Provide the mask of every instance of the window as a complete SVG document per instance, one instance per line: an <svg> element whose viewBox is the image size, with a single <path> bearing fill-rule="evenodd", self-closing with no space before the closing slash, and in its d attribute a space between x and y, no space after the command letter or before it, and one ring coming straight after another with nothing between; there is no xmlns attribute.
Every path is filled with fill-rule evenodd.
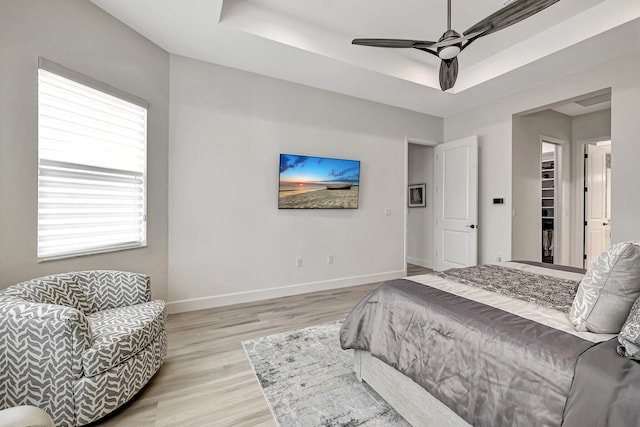
<svg viewBox="0 0 640 427"><path fill-rule="evenodd" d="M144 101L54 63L40 58L38 77L38 257L41 261L146 246L146 151L147 105Z"/></svg>

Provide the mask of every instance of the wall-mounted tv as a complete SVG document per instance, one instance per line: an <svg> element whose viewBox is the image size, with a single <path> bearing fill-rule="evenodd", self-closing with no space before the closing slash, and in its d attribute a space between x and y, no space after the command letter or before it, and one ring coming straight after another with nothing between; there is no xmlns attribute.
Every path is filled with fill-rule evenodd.
<svg viewBox="0 0 640 427"><path fill-rule="evenodd" d="M287 154L280 154L278 209L357 209L359 196L360 161Z"/></svg>

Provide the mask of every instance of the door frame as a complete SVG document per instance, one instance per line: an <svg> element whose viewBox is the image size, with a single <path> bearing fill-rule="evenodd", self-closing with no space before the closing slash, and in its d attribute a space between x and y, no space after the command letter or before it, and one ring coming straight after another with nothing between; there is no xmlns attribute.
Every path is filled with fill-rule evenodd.
<svg viewBox="0 0 640 427"><path fill-rule="evenodd" d="M570 153L570 145L569 141L542 134L540 136L540 152L543 143L552 144L556 146L556 158L555 176L556 188L555 192L554 227L554 264L561 264L566 265L571 257L569 244L570 240L570 221L565 220L564 212L566 212L568 206L570 211L570 198L571 184L565 185L565 183L569 181L565 165L565 161ZM570 156L569 161L567 166L571 167L570 160Z"/></svg>
<svg viewBox="0 0 640 427"><path fill-rule="evenodd" d="M612 141L610 136L599 137L576 141L575 146L572 169L576 173L574 182L575 182L574 192L575 196L574 229L573 250L571 255L572 261L571 265L583 267L584 263L585 238L584 233L585 207L584 189L585 185L584 178L585 169L584 164L584 157L586 145L607 141Z"/></svg>
<svg viewBox="0 0 640 427"><path fill-rule="evenodd" d="M479 181L480 177L479 170L479 138L477 134L444 143L435 148L434 169L434 183L436 187L434 193L434 206L436 211L434 217L434 271L442 271L446 263L444 261L444 243L442 231L452 229L457 232L463 232L468 236L472 236L472 244L467 244L466 262L462 265L470 266L478 264L478 244L480 239L478 234L480 197L479 196ZM441 212L444 216L444 202L446 198L446 183L443 175L446 171L446 153L448 149L468 148L472 146L475 148L470 151L472 163L467 165L472 173L468 174L466 183L468 188L466 201L470 209L467 218L450 218L440 217ZM457 222L450 227L444 226L448 222ZM449 261L449 264L461 264ZM439 153L442 157L438 160ZM438 224L439 218L442 221Z"/></svg>
<svg viewBox="0 0 640 427"><path fill-rule="evenodd" d="M407 245L408 241L407 237L408 221L408 190L409 180L408 176L409 158L408 159L409 151L409 144L421 145L425 146L434 147L442 143L439 142L406 136L404 143L404 186L402 190L404 195L403 198L404 202L403 215L403 260L404 258L403 268L405 277L407 273ZM433 186L433 177L431 177L431 183ZM433 225L435 225L435 219L432 219Z"/></svg>

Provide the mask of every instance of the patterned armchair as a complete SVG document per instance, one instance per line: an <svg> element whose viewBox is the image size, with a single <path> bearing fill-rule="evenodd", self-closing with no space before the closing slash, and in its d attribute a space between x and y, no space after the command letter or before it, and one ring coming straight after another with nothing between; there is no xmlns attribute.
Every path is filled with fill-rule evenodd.
<svg viewBox="0 0 640 427"><path fill-rule="evenodd" d="M76 426L88 424L108 414L132 398L157 372L165 358L167 344L165 303L160 300L150 301L150 277L141 274L113 271L85 271L48 276L13 285L0 292L0 409L21 405L33 405L45 410L53 419L56 426Z"/></svg>

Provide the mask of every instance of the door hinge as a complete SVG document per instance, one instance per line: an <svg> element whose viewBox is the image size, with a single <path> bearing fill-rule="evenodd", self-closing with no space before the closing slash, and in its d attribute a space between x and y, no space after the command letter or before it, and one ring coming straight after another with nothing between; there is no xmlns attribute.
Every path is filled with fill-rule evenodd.
<svg viewBox="0 0 640 427"><path fill-rule="evenodd" d="M584 156L585 159L588 159L588 154L585 153Z"/></svg>
<svg viewBox="0 0 640 427"><path fill-rule="evenodd" d="M584 187L584 192L588 192L588 187Z"/></svg>
<svg viewBox="0 0 640 427"><path fill-rule="evenodd" d="M587 221L584 221L584 225L585 227L589 224L588 223Z"/></svg>
<svg viewBox="0 0 640 427"><path fill-rule="evenodd" d="M584 260L587 260L587 254L584 254L583 257Z"/></svg>

